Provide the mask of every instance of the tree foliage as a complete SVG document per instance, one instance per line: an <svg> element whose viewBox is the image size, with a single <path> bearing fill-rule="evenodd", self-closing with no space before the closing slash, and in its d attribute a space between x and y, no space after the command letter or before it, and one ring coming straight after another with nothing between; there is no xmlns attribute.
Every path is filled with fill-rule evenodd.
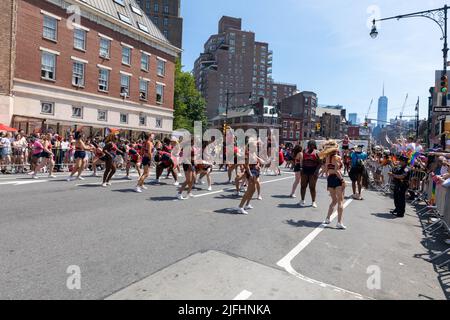
<svg viewBox="0 0 450 320"><path fill-rule="evenodd" d="M186 129L193 133L194 121L201 121L205 129L207 125L206 102L196 88L194 76L189 72L182 71L182 66L180 61L178 60L176 64L175 81L174 108L174 121L173 126L174 130L181 129Z"/></svg>

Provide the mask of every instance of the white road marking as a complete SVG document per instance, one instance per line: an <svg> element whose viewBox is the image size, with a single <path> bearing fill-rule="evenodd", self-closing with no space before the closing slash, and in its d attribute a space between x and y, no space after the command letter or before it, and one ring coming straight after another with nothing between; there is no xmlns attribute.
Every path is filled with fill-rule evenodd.
<svg viewBox="0 0 450 320"><path fill-rule="evenodd" d="M250 297L253 293L246 290L243 290L241 293L236 296L233 300L239 300L241 301L249 299Z"/></svg>
<svg viewBox="0 0 450 320"><path fill-rule="evenodd" d="M15 181L1 182L0 185L10 185L15 186L31 184L41 183L51 181L49 180L35 180L17 181L17 180Z"/></svg>
<svg viewBox="0 0 450 320"><path fill-rule="evenodd" d="M226 188L219 190L201 194L197 195L194 195L193 198L197 198L207 196L221 193L227 191L235 190L235 187L229 187L231 188ZM267 181L261 182L261 184L266 184L281 181L291 179L293 179L293 177L284 177L286 178L275 179Z"/></svg>
<svg viewBox="0 0 450 320"><path fill-rule="evenodd" d="M365 299L365 297L360 294L344 289L315 280L307 277L299 273L293 268L291 264L292 260L312 242L321 232L325 230L326 226L325 225L321 225L314 230L306 237L293 249L284 257L277 263L278 266L283 268L289 273L300 279L320 286L325 288L327 287L333 289L334 291L347 293L352 295L359 299ZM330 219L332 223L338 215L336 210ZM354 199L350 199L345 202L344 207L345 209Z"/></svg>

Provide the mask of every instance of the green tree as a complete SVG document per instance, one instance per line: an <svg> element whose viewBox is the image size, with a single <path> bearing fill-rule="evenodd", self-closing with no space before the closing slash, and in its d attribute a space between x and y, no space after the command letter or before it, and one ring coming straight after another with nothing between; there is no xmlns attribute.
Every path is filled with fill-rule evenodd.
<svg viewBox="0 0 450 320"><path fill-rule="evenodd" d="M174 106L174 121L173 126L174 130L181 129L186 129L193 133L194 121L201 121L205 129L207 125L206 103L199 92L196 88L194 76L191 73L182 71L182 66L180 61L178 60L176 64L175 81Z"/></svg>

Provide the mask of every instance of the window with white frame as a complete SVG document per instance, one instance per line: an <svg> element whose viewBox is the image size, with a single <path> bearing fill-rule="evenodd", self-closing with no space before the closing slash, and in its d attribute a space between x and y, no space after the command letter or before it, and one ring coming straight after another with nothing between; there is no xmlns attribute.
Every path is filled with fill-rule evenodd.
<svg viewBox="0 0 450 320"><path fill-rule="evenodd" d="M120 123L123 124L127 124L128 122L128 114L122 113L120 115Z"/></svg>
<svg viewBox="0 0 450 320"><path fill-rule="evenodd" d="M72 106L72 117L75 118L80 118L80 120L83 116L83 109L82 107Z"/></svg>
<svg viewBox="0 0 450 320"><path fill-rule="evenodd" d="M122 63L126 65L131 65L131 48L124 46L122 48Z"/></svg>
<svg viewBox="0 0 450 320"><path fill-rule="evenodd" d="M142 126L146 126L147 121L147 117L144 115L140 114L139 117L139 125Z"/></svg>
<svg viewBox="0 0 450 320"><path fill-rule="evenodd" d="M72 84L77 87L82 87L84 86L85 68L85 64L81 62L75 61L73 63L73 69Z"/></svg>
<svg viewBox="0 0 450 320"><path fill-rule="evenodd" d="M166 63L164 60L158 59L157 62L157 75L159 76L163 76L165 75L165 71Z"/></svg>
<svg viewBox="0 0 450 320"><path fill-rule="evenodd" d="M74 48L80 50L85 51L86 49L86 31L84 30L75 28L74 31Z"/></svg>
<svg viewBox="0 0 450 320"><path fill-rule="evenodd" d="M130 89L130 76L123 74L121 74L121 90L120 92L122 97L129 97Z"/></svg>
<svg viewBox="0 0 450 320"><path fill-rule="evenodd" d="M54 113L54 103L50 102L41 102L41 113L44 114L53 115Z"/></svg>
<svg viewBox="0 0 450 320"><path fill-rule="evenodd" d="M164 85L158 83L157 85L156 83L156 101L158 104L162 104L164 101Z"/></svg>
<svg viewBox="0 0 450 320"><path fill-rule="evenodd" d="M156 118L156 120L155 127L158 128L162 128L163 126L163 119L161 118Z"/></svg>
<svg viewBox="0 0 450 320"><path fill-rule="evenodd" d="M109 69L99 68L99 75L98 90L100 91L107 92L109 88Z"/></svg>
<svg viewBox="0 0 450 320"><path fill-rule="evenodd" d="M108 59L110 58L110 53L111 41L108 39L104 38L100 38L100 45L99 54L101 58Z"/></svg>
<svg viewBox="0 0 450 320"><path fill-rule="evenodd" d="M41 78L47 80L55 80L56 78L56 55L45 51L42 51L41 60Z"/></svg>
<svg viewBox="0 0 450 320"><path fill-rule="evenodd" d="M106 110L98 110L98 114L97 118L99 122L100 121L106 122L107 120L107 116L108 114Z"/></svg>
<svg viewBox="0 0 450 320"><path fill-rule="evenodd" d="M287 131L283 131L283 138L286 139L287 137Z"/></svg>
<svg viewBox="0 0 450 320"><path fill-rule="evenodd" d="M148 81L143 79L139 80L139 89L140 99L145 101L148 100Z"/></svg>
<svg viewBox="0 0 450 320"><path fill-rule="evenodd" d="M57 27L58 23L57 19L46 15L44 15L43 32L43 37L48 40L57 41Z"/></svg>
<svg viewBox="0 0 450 320"><path fill-rule="evenodd" d="M149 55L143 52L141 56L141 70L148 71L149 71Z"/></svg>

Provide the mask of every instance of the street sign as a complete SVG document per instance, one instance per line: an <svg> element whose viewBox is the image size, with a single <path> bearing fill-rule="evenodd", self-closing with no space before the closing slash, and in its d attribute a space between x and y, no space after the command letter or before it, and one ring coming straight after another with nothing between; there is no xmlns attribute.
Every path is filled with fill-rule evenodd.
<svg viewBox="0 0 450 320"><path fill-rule="evenodd" d="M450 113L450 107L434 107L433 110L434 113Z"/></svg>

